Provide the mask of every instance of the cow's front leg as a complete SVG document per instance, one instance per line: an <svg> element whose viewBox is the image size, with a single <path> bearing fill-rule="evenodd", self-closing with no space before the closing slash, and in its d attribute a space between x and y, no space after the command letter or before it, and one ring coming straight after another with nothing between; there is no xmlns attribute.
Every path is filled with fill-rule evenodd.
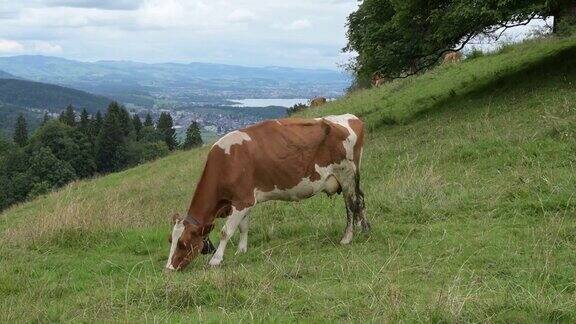
<svg viewBox="0 0 576 324"><path fill-rule="evenodd" d="M226 246L229 240L233 235L240 223L246 215L250 208L246 208L242 210L237 210L234 206L231 213L222 229L221 234L221 240L217 249L215 253L209 262L210 266L219 266L222 262Z"/></svg>
<svg viewBox="0 0 576 324"><path fill-rule="evenodd" d="M247 252L248 239L248 235L249 221L250 215L246 214L240 223L239 225L240 237L237 252L237 254Z"/></svg>

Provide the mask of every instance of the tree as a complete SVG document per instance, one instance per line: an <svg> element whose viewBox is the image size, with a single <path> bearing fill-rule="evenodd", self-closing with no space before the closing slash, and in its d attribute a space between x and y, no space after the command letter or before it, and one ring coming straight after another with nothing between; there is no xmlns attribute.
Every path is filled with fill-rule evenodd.
<svg viewBox="0 0 576 324"><path fill-rule="evenodd" d="M186 134L186 138L184 143L183 146L184 149L192 149L190 148L200 147L203 143L201 136L200 128L198 123L194 120L189 126L187 129Z"/></svg>
<svg viewBox="0 0 576 324"><path fill-rule="evenodd" d="M132 121L133 123L133 127L136 134L136 138L139 139L140 137L141 130L143 126L141 121L138 115L136 113L133 117Z"/></svg>
<svg viewBox="0 0 576 324"><path fill-rule="evenodd" d="M147 113L145 119L144 126L150 127L154 127L154 123L152 117L150 113Z"/></svg>
<svg viewBox="0 0 576 324"><path fill-rule="evenodd" d="M99 134L103 124L103 120L102 115L100 111L97 111L97 112L94 118L91 123L91 134L94 139L98 137L98 133Z"/></svg>
<svg viewBox="0 0 576 324"><path fill-rule="evenodd" d="M61 122L69 126L74 127L76 126L76 116L73 105L68 105L65 111L62 112L59 118Z"/></svg>
<svg viewBox="0 0 576 324"><path fill-rule="evenodd" d="M173 122L173 120L170 114L166 112L162 112L160 116L158 121L157 128L164 136L164 140L166 144L171 151L176 148L177 144Z"/></svg>
<svg viewBox="0 0 576 324"><path fill-rule="evenodd" d="M348 67L355 75L357 84L363 86L368 85L370 78L377 72L386 77L393 78L406 77L433 66L448 52L461 50L470 40L479 35L492 34L497 30L525 24L532 20L550 16L560 12L564 13L568 11L576 13L567 9L575 6L571 0L529 0L511 1L497 0L485 1L451 0L430 1L410 0L401 1L391 0L363 0L357 11L348 16L347 29L348 44L343 50L359 54L350 63Z"/></svg>
<svg viewBox="0 0 576 324"><path fill-rule="evenodd" d="M81 113L80 120L79 124L78 125L79 130L87 136L89 136L90 132L90 126L91 120L90 122L90 117L87 110L84 108Z"/></svg>
<svg viewBox="0 0 576 324"><path fill-rule="evenodd" d="M49 112L45 112L44 117L43 115L43 120L41 124L41 126L47 123L51 118L49 114L47 113Z"/></svg>
<svg viewBox="0 0 576 324"><path fill-rule="evenodd" d="M28 194L28 196L35 196L46 193L50 189L60 187L77 178L75 172L69 164L58 159L54 156L49 148L41 147L32 153L29 162L29 167L26 173L27 179L32 185Z"/></svg>
<svg viewBox="0 0 576 324"><path fill-rule="evenodd" d="M99 172L110 172L120 170L123 165L121 148L124 142L124 133L120 119L119 114L116 113L117 109L117 105L110 105L96 142L96 164Z"/></svg>
<svg viewBox="0 0 576 324"><path fill-rule="evenodd" d="M13 139L16 144L21 147L25 146L28 142L28 137L27 124L24 116L21 112L17 119L14 132Z"/></svg>

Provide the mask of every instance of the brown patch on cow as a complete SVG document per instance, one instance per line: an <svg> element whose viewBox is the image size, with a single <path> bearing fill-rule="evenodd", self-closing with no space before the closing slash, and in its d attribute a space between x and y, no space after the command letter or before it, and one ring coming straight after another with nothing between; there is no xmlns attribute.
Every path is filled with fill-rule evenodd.
<svg viewBox="0 0 576 324"><path fill-rule="evenodd" d="M372 76L371 83L373 87L379 87L383 85L387 82L390 82L392 79L383 75L383 74L380 73L378 72Z"/></svg>

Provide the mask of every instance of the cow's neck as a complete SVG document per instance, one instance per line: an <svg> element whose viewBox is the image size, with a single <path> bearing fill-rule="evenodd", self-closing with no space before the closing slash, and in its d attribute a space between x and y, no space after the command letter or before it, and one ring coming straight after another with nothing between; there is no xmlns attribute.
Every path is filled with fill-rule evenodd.
<svg viewBox="0 0 576 324"><path fill-rule="evenodd" d="M211 225L216 217L216 214L218 210L218 204L220 200L218 193L218 175L216 170L207 163L197 187L188 211L188 216L192 217L202 225Z"/></svg>

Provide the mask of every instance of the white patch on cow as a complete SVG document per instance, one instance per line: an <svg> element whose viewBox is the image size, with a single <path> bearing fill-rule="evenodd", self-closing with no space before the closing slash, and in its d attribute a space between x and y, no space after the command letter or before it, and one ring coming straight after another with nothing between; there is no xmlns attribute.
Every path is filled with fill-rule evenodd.
<svg viewBox="0 0 576 324"><path fill-rule="evenodd" d="M315 166L316 172L320 175L320 179L315 181L311 181L310 177L302 178L300 182L295 186L288 189L282 190L276 187L270 191L264 191L254 188L254 195L256 203L272 200L299 201L315 195L321 192L334 193L337 188L335 190L334 177L335 177L339 185L344 186L352 185L356 170L355 165L350 161L344 160L337 164L332 164L325 167Z"/></svg>
<svg viewBox="0 0 576 324"><path fill-rule="evenodd" d="M344 127L348 130L349 134L347 138L344 140L343 145L346 152L346 156L348 160L353 160L354 147L357 141L357 135L350 126L349 121L353 119L355 120L359 118L351 114L344 114L346 115L325 116L324 119Z"/></svg>
<svg viewBox="0 0 576 324"><path fill-rule="evenodd" d="M227 243L234 233L239 225L244 219L247 215L251 208L246 208L241 210L237 210L233 205L232 211L221 231L221 239L218 248L209 262L209 265L214 267L220 265L223 259L223 258Z"/></svg>
<svg viewBox="0 0 576 324"><path fill-rule="evenodd" d="M167 269L171 270L175 270L175 269L172 265L172 260L174 253L175 253L178 241L184 231L185 227L183 223L183 221L177 221L174 226L172 234L172 241L168 259L166 266Z"/></svg>
<svg viewBox="0 0 576 324"><path fill-rule="evenodd" d="M238 144L242 144L245 141L251 141L251 140L250 136L246 133L239 131L234 131L225 135L214 144L214 146L217 146L221 148L225 151L225 154L230 154L231 146Z"/></svg>

